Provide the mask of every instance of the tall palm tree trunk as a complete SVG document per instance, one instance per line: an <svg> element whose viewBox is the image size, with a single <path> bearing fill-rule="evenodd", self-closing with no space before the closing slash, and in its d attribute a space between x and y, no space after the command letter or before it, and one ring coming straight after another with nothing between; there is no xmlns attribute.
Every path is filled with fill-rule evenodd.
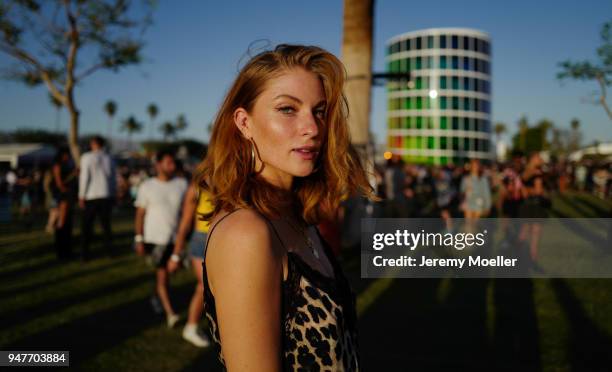
<svg viewBox="0 0 612 372"><path fill-rule="evenodd" d="M371 108L372 55L373 12L374 0L344 0L344 16L342 54L343 62L347 70L348 79L345 88L345 92L349 107L349 116L348 121L352 142L355 147L363 156L367 157L367 148L370 141L369 130L369 120Z"/></svg>

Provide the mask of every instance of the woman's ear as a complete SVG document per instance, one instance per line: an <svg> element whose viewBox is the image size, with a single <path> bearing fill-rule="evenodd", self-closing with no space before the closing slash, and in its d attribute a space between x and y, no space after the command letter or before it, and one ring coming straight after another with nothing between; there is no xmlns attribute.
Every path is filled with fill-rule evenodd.
<svg viewBox="0 0 612 372"><path fill-rule="evenodd" d="M238 128L242 134L247 140L252 138L251 128L251 124L249 116L247 112L244 108L240 107L235 110L233 114L233 119L235 124Z"/></svg>

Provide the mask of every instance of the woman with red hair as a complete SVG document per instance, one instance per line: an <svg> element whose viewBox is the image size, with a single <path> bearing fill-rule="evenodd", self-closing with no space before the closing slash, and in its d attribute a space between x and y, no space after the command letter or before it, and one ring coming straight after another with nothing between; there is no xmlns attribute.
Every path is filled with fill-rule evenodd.
<svg viewBox="0 0 612 372"><path fill-rule="evenodd" d="M211 194L214 210L203 217L211 222L205 250L204 270L205 310L220 360L229 371L327 370L359 370L355 297L338 263L316 228L316 224L337 210L342 198L353 194L374 198L365 172L349 140L346 101L342 93L345 77L344 66L335 56L317 46L279 45L274 50L259 53L244 66L227 94L214 123L208 154L196 173L198 185Z"/></svg>

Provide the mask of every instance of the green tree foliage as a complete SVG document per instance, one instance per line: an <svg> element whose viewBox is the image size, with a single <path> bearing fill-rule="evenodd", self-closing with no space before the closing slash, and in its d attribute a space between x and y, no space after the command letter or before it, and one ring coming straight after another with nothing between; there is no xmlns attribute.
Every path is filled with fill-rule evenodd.
<svg viewBox="0 0 612 372"><path fill-rule="evenodd" d="M109 141L112 141L112 135L113 119L117 111L117 106L116 102L112 100L108 100L105 104L104 106L104 110L107 115L109 119L108 128L108 137Z"/></svg>
<svg viewBox="0 0 612 372"><path fill-rule="evenodd" d="M169 149L174 152L177 152L180 147L182 146L186 147L188 155L192 160L198 161L202 160L206 154L207 150L207 145L199 141L188 139L184 139L179 141L171 143L166 142L162 141L145 141L142 145L145 150L147 154L153 154L162 149Z"/></svg>
<svg viewBox="0 0 612 372"><path fill-rule="evenodd" d="M599 86L598 96L595 100L595 104L600 104L604 109L612 121L612 112L607 103L607 89L612 83L612 21L604 24L600 33L602 44L597 50L598 61L581 61L577 62L568 60L559 63L561 70L557 75L558 79L563 80L570 79L584 81L596 81Z"/></svg>
<svg viewBox="0 0 612 372"><path fill-rule="evenodd" d="M7 133L6 140L7 142L26 143L41 143L53 145L58 145L66 143L66 139L65 135L44 130L38 129L29 129L19 129L12 132Z"/></svg>
<svg viewBox="0 0 612 372"><path fill-rule="evenodd" d="M78 146L79 111L76 101L76 86L88 76L102 69L117 71L126 66L140 63L142 59L143 40L142 35L151 22L151 14L154 3L150 0L139 0L140 6L129 0L9 0L0 2L0 50L19 63L6 69L4 77L17 80L32 86L44 84L51 94L68 109L70 119L69 142L72 154L77 161L81 158Z"/></svg>
<svg viewBox="0 0 612 372"><path fill-rule="evenodd" d="M160 131L162 132L164 139L164 141L168 141L171 138L175 138L176 136L176 129L175 125L171 122L169 121L165 121L160 127Z"/></svg>
<svg viewBox="0 0 612 372"><path fill-rule="evenodd" d="M553 123L546 119L540 120L535 126L530 126L526 117L522 117L518 122L519 128L519 132L512 137L513 150L519 150L525 153L548 150L550 147L550 143L548 140L548 133L553 127Z"/></svg>

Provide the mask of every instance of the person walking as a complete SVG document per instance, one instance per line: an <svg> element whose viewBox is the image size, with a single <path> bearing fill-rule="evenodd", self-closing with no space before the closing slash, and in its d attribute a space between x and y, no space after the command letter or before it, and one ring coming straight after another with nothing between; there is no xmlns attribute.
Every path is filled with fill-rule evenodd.
<svg viewBox="0 0 612 372"><path fill-rule="evenodd" d="M81 158L79 181L79 205L84 211L82 226L81 259L87 261L90 257L89 248L93 231L93 226L97 216L100 220L104 235L103 239L107 255L112 256L111 212L116 188L115 166L111 157L104 149L105 142L102 137L96 136L90 140L91 151L84 153Z"/></svg>
<svg viewBox="0 0 612 372"><path fill-rule="evenodd" d="M181 261L180 256L173 253L173 242L180 215L182 201L188 186L184 178L175 177L176 165L174 154L169 151L163 150L157 153L155 163L156 177L148 179L139 187L135 205L136 209L135 222L135 235L134 239L136 252L142 256L146 255L150 256L156 269L156 292L165 312L168 328L174 327L179 320L179 316L175 313L170 300L168 290L168 275L167 264L170 259L177 263Z"/></svg>
<svg viewBox="0 0 612 372"><path fill-rule="evenodd" d="M203 220L201 216L211 212L213 209L210 193L201 189L196 185L192 183L189 187L184 198L182 209L182 215L174 246L174 255L181 256L187 244L191 259L193 271L198 281L190 303L189 310L188 319L183 331L182 335L184 339L198 347L206 347L210 345L210 341L205 334L201 334L198 328L198 323L202 316L204 301L204 287L202 273L202 267L204 259L204 246L206 241L209 225L208 221ZM181 263L170 259L167 264L167 269L170 274L177 271ZM188 242L187 236L191 231L191 237Z"/></svg>
<svg viewBox="0 0 612 372"><path fill-rule="evenodd" d="M469 173L463 177L460 188L464 198L463 200L462 207L465 219L476 220L489 214L492 203L491 198L491 189L488 179L484 176L480 162L476 159L472 159L470 162Z"/></svg>
<svg viewBox="0 0 612 372"><path fill-rule="evenodd" d="M74 209L77 195L77 178L78 172L73 162L68 148L62 146L57 153L52 168L52 199L57 207L57 218L52 227L54 231L55 241L55 248L58 259L66 259L71 257L72 253L72 236Z"/></svg>

